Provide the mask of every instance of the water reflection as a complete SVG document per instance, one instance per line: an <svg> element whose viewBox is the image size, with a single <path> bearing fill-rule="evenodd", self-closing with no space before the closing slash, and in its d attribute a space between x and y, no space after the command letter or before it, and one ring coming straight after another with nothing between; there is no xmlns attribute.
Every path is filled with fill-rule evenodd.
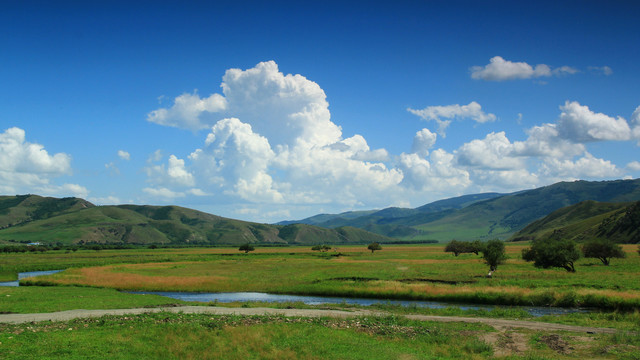
<svg viewBox="0 0 640 360"><path fill-rule="evenodd" d="M368 306L375 304L388 304L406 306L412 306L438 309L450 307L456 307L462 310L484 310L491 311L498 308L504 308L521 309L534 316L555 315L559 315L577 312L584 312L588 311L584 309L567 308L545 307L537 307L486 305L478 305L458 304L430 301L393 300L337 297L284 295L254 292L216 293L169 292L128 292L135 294L150 294L163 296L183 301L206 302L219 302L221 303L232 302L300 302L310 305L333 304L346 304Z"/></svg>
<svg viewBox="0 0 640 360"><path fill-rule="evenodd" d="M18 280L7 282L0 282L0 286L6 286L15 287L19 286L19 280L26 278L52 274L57 273L62 271L64 270L51 270L47 271L39 271L27 272L19 273L18 276Z"/></svg>

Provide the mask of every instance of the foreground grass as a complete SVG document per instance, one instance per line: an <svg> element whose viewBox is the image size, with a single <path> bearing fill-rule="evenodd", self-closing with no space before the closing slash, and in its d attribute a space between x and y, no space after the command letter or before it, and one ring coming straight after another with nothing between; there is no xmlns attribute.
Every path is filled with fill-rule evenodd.
<svg viewBox="0 0 640 360"><path fill-rule="evenodd" d="M77 309L114 309L167 306L186 304L185 302L156 295L136 295L118 292L117 290L85 287L49 287L45 288L35 287L0 287L0 313L34 313L53 312Z"/></svg>
<svg viewBox="0 0 640 360"><path fill-rule="evenodd" d="M0 325L0 351L6 359L33 358L58 358L73 359L102 358L125 359L154 358L182 359L384 359L481 359L508 356L512 358L544 359L587 358L638 358L640 341L636 335L591 335L587 337L569 333L541 333L529 331L498 332L484 325L475 324L419 322L393 316L385 317L364 317L349 319L311 318L288 318L277 316L222 316L159 313L131 316L108 316L95 319L83 319L65 322L12 325Z"/></svg>

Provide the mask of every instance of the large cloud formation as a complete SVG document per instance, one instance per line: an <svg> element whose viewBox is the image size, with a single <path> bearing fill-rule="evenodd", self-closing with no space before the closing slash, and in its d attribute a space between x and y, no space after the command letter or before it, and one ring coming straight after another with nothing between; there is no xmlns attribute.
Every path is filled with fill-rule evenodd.
<svg viewBox="0 0 640 360"><path fill-rule="evenodd" d="M390 154L384 149L372 149L362 135L343 136L341 127L332 122L325 93L319 85L301 75L282 74L274 61L268 61L246 70L228 69L222 79L222 93L201 97L195 92L178 96L170 107L151 111L146 118L151 122L195 131L207 129L206 139L189 154L152 157L146 169L150 185L143 190L150 196L169 199L187 196L214 196L217 203L239 204L237 214L256 214L255 210L246 208L246 204L272 210L281 217L288 214L283 209L293 206L322 205L344 209L360 206L377 207L399 204L397 199L412 199L416 204L469 192L514 190L542 185L561 180L623 176L625 171L609 161L597 158L587 151L587 144L596 141L622 141L640 138L640 106L633 114L630 122L591 111L587 106L568 101L561 106L558 120L526 129L527 138L522 141L511 141L505 132L492 132L481 138L469 141L451 152L436 147L438 135L443 136L450 121L469 119L481 124L497 120L496 115L484 112L477 101L464 105L430 106L419 110L407 109L426 121L436 121L439 135L426 128L416 132L412 142L407 138L408 152L397 155ZM637 167L635 163L625 166L629 170Z"/></svg>
<svg viewBox="0 0 640 360"><path fill-rule="evenodd" d="M326 95L318 84L300 75L284 75L273 60L247 70L231 69L224 74L222 85L223 94L213 94L203 99L195 93L182 95L176 98L172 107L152 111L147 118L151 122L194 130L207 126L210 131L203 146L193 151L189 156L194 177L213 193L238 197L246 201L270 203L314 203L337 202L350 205L358 203L359 199L390 190L402 180L402 173L396 169L389 169L384 161L390 158L384 149L371 149L361 135L343 138L341 128L331 121ZM155 173L152 183L157 186L169 184L172 177L163 164L150 167L148 173Z"/></svg>
<svg viewBox="0 0 640 360"><path fill-rule="evenodd" d="M14 194L24 192L36 192L43 195L57 195L86 197L88 191L82 186L74 184L55 185L50 181L54 178L71 174L71 157L63 152L51 155L45 150L43 145L26 141L26 134L24 130L17 127L11 127L0 134L0 193L7 194Z"/></svg>

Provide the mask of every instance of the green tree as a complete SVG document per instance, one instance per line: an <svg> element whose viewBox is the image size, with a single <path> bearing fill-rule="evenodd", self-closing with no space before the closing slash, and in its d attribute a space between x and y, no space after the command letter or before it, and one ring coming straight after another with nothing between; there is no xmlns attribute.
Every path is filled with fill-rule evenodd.
<svg viewBox="0 0 640 360"><path fill-rule="evenodd" d="M327 251L331 249L331 247L327 245L316 245L312 247L311 250L316 251L326 252Z"/></svg>
<svg viewBox="0 0 640 360"><path fill-rule="evenodd" d="M575 272L574 262L580 258L580 254L573 241L564 239L538 239L533 242L531 247L522 251L522 258L526 261L533 261L535 267L547 268L554 267L563 268L569 272Z"/></svg>
<svg viewBox="0 0 640 360"><path fill-rule="evenodd" d="M367 247L369 251L370 249L372 253L377 250L382 250L382 248L379 243L375 242L370 244Z"/></svg>
<svg viewBox="0 0 640 360"><path fill-rule="evenodd" d="M582 252L585 258L596 258L602 261L603 264L607 266L609 265L612 258L624 258L626 255L620 246L616 244L609 240L600 239L596 239L588 242L584 244L582 248Z"/></svg>
<svg viewBox="0 0 640 360"><path fill-rule="evenodd" d="M239 251L244 251L246 253L250 253L248 252L253 251L256 249L251 244L247 243L245 243L239 247Z"/></svg>
<svg viewBox="0 0 640 360"><path fill-rule="evenodd" d="M453 252L455 256L457 256L462 253L474 253L477 255L482 251L484 244L478 240L471 242L466 242L458 241L454 239L449 243L447 245L444 250L446 252Z"/></svg>
<svg viewBox="0 0 640 360"><path fill-rule="evenodd" d="M491 277L493 272L497 270L498 265L502 264L506 259L505 248L504 244L501 240L495 239L487 242L482 248L483 259L485 260L485 263L489 265L490 271L488 277Z"/></svg>

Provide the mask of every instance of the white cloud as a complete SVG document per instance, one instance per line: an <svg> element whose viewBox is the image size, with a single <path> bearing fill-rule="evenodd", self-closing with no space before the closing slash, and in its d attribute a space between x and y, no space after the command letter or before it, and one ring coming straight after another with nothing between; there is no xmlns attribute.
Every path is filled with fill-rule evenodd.
<svg viewBox="0 0 640 360"><path fill-rule="evenodd" d="M444 106L430 106L421 110L417 110L409 108L407 110L413 114L418 116L427 121L432 120L438 122L438 133L445 138L445 131L453 119L463 119L468 118L480 123L490 122L496 120L496 116L490 113L486 113L482 111L481 105L474 101L466 105L462 105L456 104Z"/></svg>
<svg viewBox="0 0 640 360"><path fill-rule="evenodd" d="M0 134L0 191L4 193L35 192L50 194L56 194L85 195L88 190L76 184L54 185L50 183L53 178L71 174L71 157L63 152L51 155L45 150L43 145L27 142L25 131L17 127L12 127Z"/></svg>
<svg viewBox="0 0 640 360"><path fill-rule="evenodd" d="M249 70L230 69L224 74L222 86L226 107L218 115L234 115L211 123L211 131L202 147L193 151L188 160L179 168L193 175L194 183L206 193L235 197L251 202L277 203L281 202L300 203L322 203L334 201L352 204L358 202L360 197L385 190L397 185L403 179L400 171L387 168L384 162L391 158L385 149L371 149L364 138L358 134L343 139L341 128L331 121L325 93L317 84L300 75L285 75L279 71L274 61L259 64ZM213 112L191 107L187 112L187 104L198 103L196 98L181 102L181 111L172 114L189 114L180 126L194 128L192 119L197 118L200 125L213 118ZM153 184L169 186L168 172L162 164L147 167L147 173ZM174 115L172 125L181 124Z"/></svg>
<svg viewBox="0 0 640 360"><path fill-rule="evenodd" d="M556 124L544 124L540 126L535 126L527 130L528 137L526 141L519 142L519 141L514 142L513 154L518 156L543 157L570 158L582 154L585 150L585 146L579 143L575 143L566 139L560 138Z"/></svg>
<svg viewBox="0 0 640 360"><path fill-rule="evenodd" d="M622 172L610 161L602 159L596 158L587 151L584 156L575 161L567 160L562 160L554 158L547 158L542 166L541 173L551 179L557 180L603 178L609 178L621 176Z"/></svg>
<svg viewBox="0 0 640 360"><path fill-rule="evenodd" d="M196 91L191 94L183 94L175 98L172 108L161 108L150 112L147 116L147 120L162 125L183 128L195 131L207 128L210 120L205 118L209 114L225 110L227 105L225 98L218 94L213 94L206 98L200 98Z"/></svg>
<svg viewBox="0 0 640 360"><path fill-rule="evenodd" d="M260 135L253 132L251 125L243 123L237 118L222 119L212 127L211 133L207 136L204 148L195 150L189 157L194 161L196 168L200 175L206 178L205 182L214 183L224 188L228 194L234 194L246 200L261 202L282 202L283 196L275 188L273 180L267 172L268 165L275 155L267 139Z"/></svg>
<svg viewBox="0 0 640 360"><path fill-rule="evenodd" d="M403 175L402 185L414 190L419 191L429 190L444 193L451 193L454 188L459 191L468 187L472 184L469 177L469 173L455 164L453 155L441 149L433 150L427 160L416 153L406 154L404 153L399 156L399 162L398 167L402 171Z"/></svg>
<svg viewBox="0 0 640 360"><path fill-rule="evenodd" d="M437 139L437 135L425 128L417 132L413 140L411 152L419 155L425 157L429 154L429 150L435 145Z"/></svg>
<svg viewBox="0 0 640 360"><path fill-rule="evenodd" d="M501 81L521 79L526 79L564 75L578 73L577 69L567 66L563 66L552 70L548 65L543 64L539 64L534 67L525 62L514 62L506 60L498 55L490 59L490 63L485 66L475 66L471 67L471 78L490 81Z"/></svg>
<svg viewBox="0 0 640 360"><path fill-rule="evenodd" d="M612 162L595 158L586 151L587 141L624 139L626 121L591 112L586 106L568 102L561 108L562 112L557 123L547 123L527 129L527 140L511 142L505 132L493 132L469 142L450 152L436 147L437 135L426 128L415 133L410 152L392 156L384 149L373 149L362 135L343 136L341 128L332 122L325 93L318 84L300 75L282 74L274 62L264 62L248 70L230 69L225 73L222 83L224 107L205 109L187 106L210 98L200 99L197 94L191 94L189 101L181 101L181 111L174 111L171 125L194 129L207 125L209 131L204 142L183 159L171 154L165 163L159 150L149 157L147 171L149 185L143 192L164 201L189 196L214 196L217 206L225 206L230 212L268 220L268 214L289 214L292 209L310 209L321 205L327 209L379 208L410 199L414 207L430 201L471 192L516 190L579 177L608 178L621 172ZM437 121L442 135L450 122L459 119L470 119L479 123L496 120L496 115L484 112L476 101L465 105L432 106L419 110L407 110L427 121ZM552 69L547 67L550 76L574 72L571 67ZM640 107L632 116L631 124L640 124ZM627 139L631 131L627 126Z"/></svg>
<svg viewBox="0 0 640 360"><path fill-rule="evenodd" d="M169 200L182 197L186 196L183 192L179 192L173 191L165 187L153 188L148 187L143 189L143 193L144 192L154 197L163 198Z"/></svg>
<svg viewBox="0 0 640 360"><path fill-rule="evenodd" d="M633 171L640 171L640 162L638 161L633 161L629 163L628 163L626 167L628 170Z"/></svg>
<svg viewBox="0 0 640 360"><path fill-rule="evenodd" d="M503 131L498 133L490 133L483 140L477 139L462 145L457 152L457 159L458 163L464 166L475 167L484 169L507 170L522 169L524 165L520 157L513 157L513 146Z"/></svg>
<svg viewBox="0 0 640 360"><path fill-rule="evenodd" d="M130 153L126 151L122 150L118 150L117 154L120 159L129 161L130 159Z"/></svg>
<svg viewBox="0 0 640 360"><path fill-rule="evenodd" d="M559 107L562 112L558 121L557 126L558 132L560 137L576 142L587 142L603 140L615 140L620 141L631 139L631 131L625 119L619 117L616 119L601 113L595 113L586 106L582 106L577 102L571 102L567 101L564 106Z"/></svg>
<svg viewBox="0 0 640 360"><path fill-rule="evenodd" d="M175 155L170 155L167 164L163 164L148 166L145 170L151 181L156 184L171 185L182 187L190 187L195 185L195 181L193 176L185 167L185 161L176 157Z"/></svg>
<svg viewBox="0 0 640 360"><path fill-rule="evenodd" d="M47 184L42 186L36 186L33 188L37 194L45 196L64 197L75 197L82 198L86 199L89 194L89 190L83 186L76 184L65 184L61 185Z"/></svg>

